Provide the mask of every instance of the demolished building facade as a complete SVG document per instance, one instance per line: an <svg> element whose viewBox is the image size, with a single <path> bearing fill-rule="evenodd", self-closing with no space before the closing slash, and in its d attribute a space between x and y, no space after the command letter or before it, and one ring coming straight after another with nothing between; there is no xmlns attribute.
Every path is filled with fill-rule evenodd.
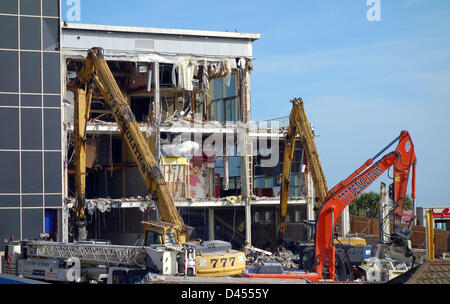
<svg viewBox="0 0 450 304"><path fill-rule="evenodd" d="M57 148L39 151L50 168L41 174L45 181L59 181L60 189L48 193L44 190L30 194L24 192L24 187L17 191L20 225L11 232L18 239L39 237L40 232L50 233L52 238L59 241L71 241L70 218L75 195L73 130L74 126L74 83L88 49L95 47L103 47L106 60L123 94L126 98L159 163L176 205L186 224L195 228L194 238L227 240L237 248L247 243L264 248L274 239L278 225L279 179L282 163L284 131L289 120L285 118L256 123L251 120L251 99L251 76L253 69L252 43L260 38L259 34L207 31L72 24L63 22L53 26L55 46L53 51L43 51L44 63L41 73L45 85L48 78L58 84L55 92L46 92L46 87L39 89L44 101L40 103L41 129L49 132L51 139L43 141L44 146L53 141L61 144ZM135 244L142 230L140 221L158 218L158 211L142 180L130 153L110 112L99 93L94 93L87 125L86 191L89 239L108 239L117 244ZM307 239L307 231L302 219L313 219L313 189L307 161L301 146L297 143L291 179L287 234ZM26 216L25 204L31 194L43 199L34 220ZM57 55L61 60L46 69L46 52ZM49 230L47 210L53 204L55 212L51 213L53 228ZM12 206L1 205L0 216L10 214ZM57 110L56 119L50 121L46 118L50 110ZM24 115L25 109L23 96L16 108ZM50 152L59 153L54 161L47 159ZM0 195L6 199L11 190ZM21 171L21 180L29 177ZM50 97L58 101L53 105ZM35 183L46 184L41 179Z"/></svg>
<svg viewBox="0 0 450 304"><path fill-rule="evenodd" d="M64 96L69 109L66 116L67 152L67 192L73 192L71 133L73 127L70 106L73 102L70 85L81 67L81 60L89 48L100 45L104 50L107 61L142 130L149 140L149 144L159 162L175 203L186 224L195 227L194 238L209 239L223 239L232 242L236 247L249 242L264 246L276 235L277 207L277 177L281 172L281 154L274 156L272 151L278 152L282 149L283 121L278 120L256 123L251 122L251 74L253 70L252 43L259 38L259 34L89 25L67 24L63 26L63 51L67 84ZM87 199L93 217L107 217L90 228L92 238L107 238L119 243L135 242L140 232L139 221L157 217L157 210L142 181L130 154L121 138L119 130L99 95L94 95L91 110L91 118L87 125L88 151ZM293 174L291 207L290 222L299 224L307 217L308 175L301 172L307 162L302 157L303 151L299 145Z"/></svg>

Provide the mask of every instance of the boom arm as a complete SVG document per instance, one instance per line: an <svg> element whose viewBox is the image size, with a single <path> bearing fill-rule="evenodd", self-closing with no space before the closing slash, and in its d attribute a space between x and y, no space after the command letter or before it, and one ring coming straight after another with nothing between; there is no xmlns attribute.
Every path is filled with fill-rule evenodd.
<svg viewBox="0 0 450 304"><path fill-rule="evenodd" d="M280 217L279 238L282 240L285 234L285 230L287 207L287 202L289 194L289 188L291 173L293 155L295 146L296 137L297 133L300 137L300 141L306 153L306 155L311 167L311 174L313 179L315 194L317 200L317 204L320 206L326 197L328 190L327 182L323 171L313 135L304 110L302 98L292 100L293 106L290 115L290 120L287 134L284 141L284 149L280 196Z"/></svg>
<svg viewBox="0 0 450 304"><path fill-rule="evenodd" d="M358 169L346 179L342 181L329 192L324 203L319 211L317 222L315 244L315 252L314 269L321 277L327 263L327 266L330 280L335 278L335 248L333 245L334 228L337 220L344 209L376 179L389 168L393 165L394 181L394 223L399 226L401 219L404 205L409 173L412 165L412 199L415 200L415 167L417 162L412 141L407 131L402 131L399 137L392 142L379 153L367 161ZM398 140L399 142L395 151L391 152L375 163L372 162L393 144Z"/></svg>
<svg viewBox="0 0 450 304"><path fill-rule="evenodd" d="M140 130L137 122L126 100L123 96L103 56L103 50L99 48L91 48L83 63L83 66L78 76L78 81L80 87L93 83L97 86L111 110L123 137L133 155L142 177L149 192L156 196L156 201L159 213L163 221L183 227L185 227L183 220L179 215L174 204L161 171L147 143L146 139ZM181 244L185 242L187 238L186 234L179 235Z"/></svg>

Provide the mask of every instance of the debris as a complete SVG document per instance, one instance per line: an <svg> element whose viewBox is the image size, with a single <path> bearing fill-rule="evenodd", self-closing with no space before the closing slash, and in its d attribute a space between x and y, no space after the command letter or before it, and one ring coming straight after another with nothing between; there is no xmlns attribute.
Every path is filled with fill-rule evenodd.
<svg viewBox="0 0 450 304"><path fill-rule="evenodd" d="M247 246L246 249L249 249L247 250L252 251L262 253L266 255L271 256L272 254L272 252L267 251L251 246Z"/></svg>
<svg viewBox="0 0 450 304"><path fill-rule="evenodd" d="M94 203L92 200L88 200L86 204L88 210L91 215L93 214L95 209L97 209L102 213L104 213L106 211L110 212L110 208L111 202L105 199L106 200L101 199L97 199Z"/></svg>
<svg viewBox="0 0 450 304"><path fill-rule="evenodd" d="M151 282L160 281L164 281L165 279L166 278L162 275L150 272L143 277L141 281L136 284L150 284Z"/></svg>
<svg viewBox="0 0 450 304"><path fill-rule="evenodd" d="M246 246L244 249L245 257L246 255L247 265L251 266L255 266L259 265L263 262L280 262L283 268L287 269L288 268L297 268L300 266L293 261L299 260L299 255L295 255L289 250L281 246L277 248L276 252L272 253L272 252L267 251L251 246Z"/></svg>
<svg viewBox="0 0 450 304"><path fill-rule="evenodd" d="M196 154L199 150L199 144L195 142L191 141L186 141L180 144L172 144L162 145L161 147L163 151L165 156L172 156L176 157L191 156L196 155Z"/></svg>
<svg viewBox="0 0 450 304"><path fill-rule="evenodd" d="M243 196L241 195L237 195L239 196L226 196L225 198L221 199L219 199L219 201L224 200L229 203L234 204L235 204L242 201L243 200Z"/></svg>
<svg viewBox="0 0 450 304"><path fill-rule="evenodd" d="M111 208L130 208L132 207L139 208L142 213L150 207L154 208L155 204L151 199L150 196L143 197L118 199L101 198L97 199L90 199L86 200L86 208L90 215L94 214L95 210L99 210L102 213L111 211ZM67 202L70 209L69 203L73 204L73 202Z"/></svg>

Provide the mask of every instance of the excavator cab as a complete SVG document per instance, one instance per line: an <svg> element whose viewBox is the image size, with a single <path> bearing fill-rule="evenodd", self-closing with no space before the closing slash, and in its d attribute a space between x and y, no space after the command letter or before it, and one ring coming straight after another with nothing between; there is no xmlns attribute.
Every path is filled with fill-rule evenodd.
<svg viewBox="0 0 450 304"><path fill-rule="evenodd" d="M197 240L192 240L188 241L182 237L187 233L182 233L182 229L194 229L187 225L182 226L161 221L143 221L144 231L144 246L157 245L181 245L185 248L185 252L193 256L193 262L195 266L195 275L209 277L239 275L246 267L244 252L231 249L231 243L218 240L207 241ZM182 264L181 267L187 267L187 265Z"/></svg>
<svg viewBox="0 0 450 304"><path fill-rule="evenodd" d="M152 244L161 245L167 244L166 240L170 238L171 241L168 243L175 244L175 241L174 234L170 234L170 235L150 230L146 230L145 233L145 246L148 246Z"/></svg>
<svg viewBox="0 0 450 304"><path fill-rule="evenodd" d="M147 246L154 244L161 245L169 245L182 244L187 240L181 240L180 236L181 234L181 226L168 223L160 221L143 221L142 223L144 227L144 245Z"/></svg>

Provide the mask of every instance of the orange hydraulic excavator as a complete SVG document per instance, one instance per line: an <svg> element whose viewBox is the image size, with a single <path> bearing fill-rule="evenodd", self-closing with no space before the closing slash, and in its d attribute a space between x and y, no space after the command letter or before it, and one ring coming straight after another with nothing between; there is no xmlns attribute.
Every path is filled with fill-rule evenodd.
<svg viewBox="0 0 450 304"><path fill-rule="evenodd" d="M401 247L405 257L413 256L407 245L407 241L412 233L410 227L401 226L401 221L410 170L412 166L412 189L411 198L415 201L416 158L412 141L408 131L403 130L398 137L373 157L367 161L347 178L339 183L328 192L322 205L318 211L315 234L314 248L308 246L301 258L303 267L302 271L289 271L279 274L244 273L249 277L291 278L304 279L314 282L325 279L334 280L347 280L350 269L343 269L345 262L344 258L335 245L335 228L337 221L343 210L347 206L388 169L393 165L393 183L390 187L390 195L393 202L394 230L390 237L390 243L396 247ZM374 161L398 140L397 149L387 154L376 162ZM343 273L336 273L336 261L340 261L338 270ZM308 248L314 249L314 254Z"/></svg>
<svg viewBox="0 0 450 304"><path fill-rule="evenodd" d="M404 130L398 137L372 158L368 160L358 169L347 178L339 183L332 189L328 193L322 206L319 210L316 227L314 259L314 271L318 274L319 278L335 279L335 247L333 241L336 222L344 209L376 179L384 172L393 165L393 188L391 192L394 205L394 231L391 235L391 241L401 245L410 237L411 231L410 229L400 225L405 199L406 190L411 167L412 167L412 190L411 197L414 201L416 196L415 191L416 164L417 160L415 155L414 148L411 138L408 132ZM398 145L395 151L389 153L375 163L373 162L391 146L398 141Z"/></svg>

